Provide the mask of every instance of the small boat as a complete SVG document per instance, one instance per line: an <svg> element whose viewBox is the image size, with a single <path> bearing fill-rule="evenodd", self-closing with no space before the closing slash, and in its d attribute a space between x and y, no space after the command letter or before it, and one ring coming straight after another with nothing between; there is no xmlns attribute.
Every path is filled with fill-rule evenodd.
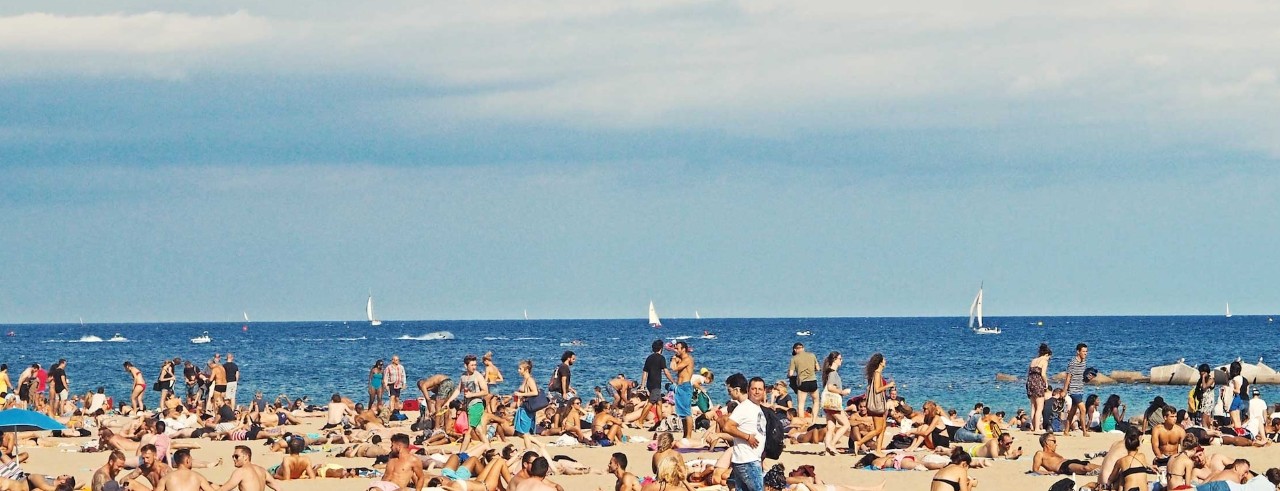
<svg viewBox="0 0 1280 491"><path fill-rule="evenodd" d="M796 334L798 336L811 336L812 332L809 330L804 330L802 331L797 331Z"/></svg>
<svg viewBox="0 0 1280 491"><path fill-rule="evenodd" d="M373 301L372 296L370 291L366 307L366 312L368 320L372 326L379 326L383 323L375 317L373 307Z"/></svg>
<svg viewBox="0 0 1280 491"><path fill-rule="evenodd" d="M993 326L984 326L982 309L983 289L981 282L980 289L971 305L969 317L969 327L975 334L1001 334L1000 328ZM977 322L977 327L974 326L975 318Z"/></svg>
<svg viewBox="0 0 1280 491"><path fill-rule="evenodd" d="M417 336L403 335L395 339L405 340L424 341L431 341L452 340L456 339L453 333L449 331L435 331L429 333Z"/></svg>
<svg viewBox="0 0 1280 491"><path fill-rule="evenodd" d="M653 301L651 301L649 306L648 313L648 319L650 327L655 328L661 328L662 325L656 311Z"/></svg>
<svg viewBox="0 0 1280 491"><path fill-rule="evenodd" d="M212 340L207 331L204 331L201 336L196 337L191 339L191 343L196 344L206 344L211 342Z"/></svg>
<svg viewBox="0 0 1280 491"><path fill-rule="evenodd" d="M578 340L573 340L569 342L561 342L559 346L566 347L582 347L588 345L584 341Z"/></svg>
<svg viewBox="0 0 1280 491"><path fill-rule="evenodd" d="M16 332L11 330L7 332L7 336L12 337L16 336Z"/></svg>
<svg viewBox="0 0 1280 491"><path fill-rule="evenodd" d="M705 330L700 338L703 339L716 339L716 335Z"/></svg>
<svg viewBox="0 0 1280 491"><path fill-rule="evenodd" d="M115 333L110 339L107 340L110 342L125 342L129 340L123 336L119 333Z"/></svg>

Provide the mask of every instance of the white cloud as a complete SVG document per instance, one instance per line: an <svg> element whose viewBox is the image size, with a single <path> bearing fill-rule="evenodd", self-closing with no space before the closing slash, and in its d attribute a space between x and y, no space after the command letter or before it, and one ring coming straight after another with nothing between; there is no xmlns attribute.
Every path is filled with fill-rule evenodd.
<svg viewBox="0 0 1280 491"><path fill-rule="evenodd" d="M30 13L0 18L0 52L70 52L155 54L184 52L240 46L257 42L271 36L271 26L267 20L242 11L222 16L199 16L182 13L151 12L136 14L114 14L90 16L74 16L45 13Z"/></svg>

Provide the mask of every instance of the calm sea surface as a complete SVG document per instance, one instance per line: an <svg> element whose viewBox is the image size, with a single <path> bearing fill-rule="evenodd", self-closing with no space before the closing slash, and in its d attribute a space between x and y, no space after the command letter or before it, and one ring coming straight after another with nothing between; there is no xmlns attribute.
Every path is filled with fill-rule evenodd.
<svg viewBox="0 0 1280 491"><path fill-rule="evenodd" d="M1280 325L1263 316L1165 317L1009 317L992 319L1005 330L1001 335L976 335L964 328L964 318L667 319L661 329L648 328L644 319L598 320L390 321L377 328L362 322L264 322L242 323L3 325L0 330L14 335L0 337L0 362L8 364L14 382L24 366L37 361L47 368L58 358L66 358L73 392L84 392L104 385L117 399L126 398L130 382L120 363L128 359L143 369L150 386L166 356L206 361L215 353L234 352L242 371L240 400L247 400L255 390L321 399L336 391L362 401L367 371L375 360L400 355L411 381L437 373L459 374L461 357L490 351L508 379L498 390L509 393L517 383L516 361L527 358L534 361L536 378L544 385L564 349L578 353L572 384L585 393L621 372L637 378L652 340L690 336L698 366L715 370L718 380L736 371L773 380L784 378L792 342L800 341L820 357L833 350L844 354L843 377L847 384L862 380L861 367L873 352L882 352L888 360L887 375L897 380L903 395L912 403L932 398L950 407L968 407L978 400L1008 410L1027 406L1022 382L995 382L997 371L1022 377L1040 342L1048 342L1055 353L1050 369L1062 372L1077 342L1090 345L1089 365L1107 374L1113 370L1147 371L1150 367L1184 358L1193 366L1199 363L1222 364L1241 357L1250 362L1275 359L1280 349ZM1116 392L1134 408L1160 395L1181 406L1186 388L1123 384L1090 388L1104 396ZM455 340L417 340L434 331L451 331ZM189 340L207 330L214 342L198 345ZM717 340L698 339L705 329L717 335ZM108 339L119 332L128 342L94 341ZM1271 402L1280 399L1267 391L1262 395ZM806 329L812 336L796 335Z"/></svg>

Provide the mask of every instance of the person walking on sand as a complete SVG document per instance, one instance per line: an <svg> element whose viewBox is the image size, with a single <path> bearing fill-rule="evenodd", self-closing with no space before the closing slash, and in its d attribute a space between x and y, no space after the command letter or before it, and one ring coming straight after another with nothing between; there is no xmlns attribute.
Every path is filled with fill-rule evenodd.
<svg viewBox="0 0 1280 491"><path fill-rule="evenodd" d="M1040 343L1037 357L1031 359L1026 377L1026 392L1031 408L1032 433L1037 434L1041 432L1043 426L1042 422L1043 418L1042 411L1048 395L1048 385L1047 380L1048 364L1053 352L1046 343Z"/></svg>
<svg viewBox="0 0 1280 491"><path fill-rule="evenodd" d="M850 390L843 387L842 380L838 372L843 360L842 356L838 351L833 351L825 358L822 369L822 376L824 393L822 397L821 408L825 413L828 422L826 434L823 441L825 453L836 456L838 444L851 428L846 412L845 396L849 394Z"/></svg>
<svg viewBox="0 0 1280 491"><path fill-rule="evenodd" d="M875 444L871 446L875 451L883 450L887 424L887 407L886 402L889 389L895 387L896 383L892 381L886 383L883 377L883 372L887 364L884 356L880 353L875 353L870 358L865 368L865 372L868 388L868 414L872 417L873 429L863 435L855 444L854 453L858 451L857 447L867 444L875 440Z"/></svg>
<svg viewBox="0 0 1280 491"><path fill-rule="evenodd" d="M556 367L554 371L548 387L549 396L558 404L567 400L576 394L571 385L571 367L576 363L576 354L570 350L564 352L561 357L562 363Z"/></svg>
<svg viewBox="0 0 1280 491"><path fill-rule="evenodd" d="M1088 352L1087 344L1081 343L1076 346L1076 356L1069 362L1065 379L1063 383L1064 391L1070 399L1070 405L1067 418L1063 425L1062 435L1067 436L1070 432L1072 423L1077 417L1081 427L1082 436L1089 437L1089 416L1085 408L1084 399L1084 390L1086 363Z"/></svg>
<svg viewBox="0 0 1280 491"><path fill-rule="evenodd" d="M694 420L692 410L693 387L691 383L695 358L690 354L689 345L682 340L675 343L673 347L675 353L670 362L670 369L676 373L677 383L674 396L676 416L682 419L683 426L683 438L689 438L692 433Z"/></svg>
<svg viewBox="0 0 1280 491"><path fill-rule="evenodd" d="M404 366L400 364L400 359L398 355L393 355L390 363L384 371L384 383L386 385L390 408L393 413L400 411L401 393L406 384L406 371Z"/></svg>
<svg viewBox="0 0 1280 491"><path fill-rule="evenodd" d="M795 377L795 383L792 388L796 391L798 403L797 410L798 417L804 418L808 415L817 414L822 408L817 394L819 387L817 380L819 365L815 355L806 351L802 343L797 342L793 346L793 353L788 370L788 377ZM813 413L806 413L806 398L812 398Z"/></svg>
<svg viewBox="0 0 1280 491"><path fill-rule="evenodd" d="M132 380L131 397L130 404L136 412L144 409L143 402L146 386L142 372L129 361L126 361L122 363L124 368L130 375Z"/></svg>

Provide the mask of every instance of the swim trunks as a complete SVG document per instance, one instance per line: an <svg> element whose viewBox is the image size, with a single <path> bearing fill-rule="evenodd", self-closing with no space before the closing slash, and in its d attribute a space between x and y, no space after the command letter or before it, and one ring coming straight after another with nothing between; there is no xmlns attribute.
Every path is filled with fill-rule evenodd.
<svg viewBox="0 0 1280 491"><path fill-rule="evenodd" d="M434 395L435 399L440 399L445 398L452 394L456 388L455 382L451 379L446 379L437 385Z"/></svg>
<svg viewBox="0 0 1280 491"><path fill-rule="evenodd" d="M380 481L373 481L369 486L371 488L376 488L380 489L384 491L398 491L401 487L394 483L387 481Z"/></svg>
<svg viewBox="0 0 1280 491"><path fill-rule="evenodd" d="M389 395L393 397L399 397L401 393L401 389L399 388L392 387L388 388Z"/></svg>
<svg viewBox="0 0 1280 491"><path fill-rule="evenodd" d="M692 416L692 402L693 390L691 382L685 382L676 386L675 391L675 414L679 417L687 417Z"/></svg>
<svg viewBox="0 0 1280 491"><path fill-rule="evenodd" d="M473 428L479 427L482 421L485 407L483 399L475 399L467 406L468 422L470 427Z"/></svg>
<svg viewBox="0 0 1280 491"><path fill-rule="evenodd" d="M223 384L224 385L214 385L213 390L215 392L221 392L225 393L227 388L227 385Z"/></svg>

